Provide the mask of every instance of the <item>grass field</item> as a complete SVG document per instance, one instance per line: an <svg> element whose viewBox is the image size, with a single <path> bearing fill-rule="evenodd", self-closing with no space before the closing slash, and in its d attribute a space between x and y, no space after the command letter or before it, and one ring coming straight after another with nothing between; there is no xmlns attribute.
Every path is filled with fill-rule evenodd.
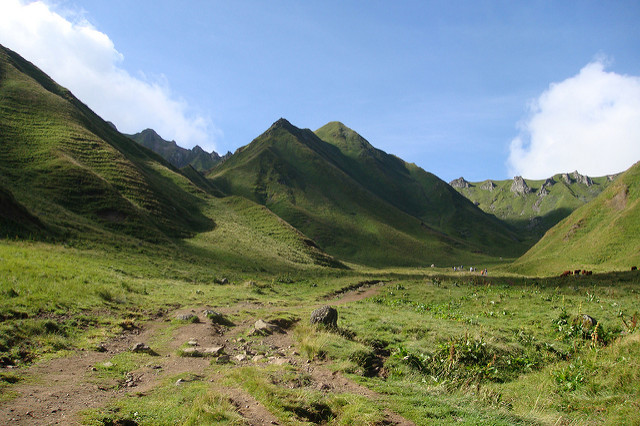
<svg viewBox="0 0 640 426"><path fill-rule="evenodd" d="M272 345L262 337L251 337L246 327L258 318L291 318L295 321L284 336L288 362L280 366L269 362L218 364L207 360L196 370L164 376L145 392L128 391L122 377L166 359L124 351L108 357L115 366L107 368L104 374L88 373L86 380L108 388L117 398L81 413L84 424L103 424L120 419L135 419L138 424L189 424L214 423L243 424L251 414L231 403L234 392L240 392L283 424L325 422L333 424L375 424L388 420L389 413L420 424L633 424L638 422L640 340L637 328L640 276L633 272L558 278L484 277L468 273L445 273L433 269L353 270L321 268L310 263L276 264L260 256L240 267L244 254L212 260L217 256L199 247L205 235L187 241L181 250L152 253L146 247L116 251L96 247L87 249L37 243L4 241L0 246L2 340L0 346L2 362L18 368L2 369L2 395L6 405L19 396L20 387L34 380L29 365L45 365L61 357L74 357L137 327L143 330L159 317L166 319L148 340L159 353L175 356L175 336L192 323L171 321L174 312L206 305L228 312L230 342L242 336L255 352L270 355ZM315 306L338 303L339 329L332 330L310 326L306 319ZM382 281L369 296L341 302L341 289L357 295L358 283ZM573 321L581 313L597 318L597 329ZM323 368L331 372L320 378L308 368ZM351 383L350 387L339 388L340 376ZM182 378L186 384L176 390L175 382Z"/></svg>

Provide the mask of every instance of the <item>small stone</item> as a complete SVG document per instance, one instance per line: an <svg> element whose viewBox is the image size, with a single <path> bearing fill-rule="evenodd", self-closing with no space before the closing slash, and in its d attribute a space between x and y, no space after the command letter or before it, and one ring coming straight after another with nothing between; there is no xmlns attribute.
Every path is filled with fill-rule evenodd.
<svg viewBox="0 0 640 426"><path fill-rule="evenodd" d="M240 362L246 361L248 359L247 355L243 354L239 354L235 356L234 359Z"/></svg>
<svg viewBox="0 0 640 426"><path fill-rule="evenodd" d="M265 356L263 355L257 355L255 356L254 356L252 360L255 362L261 361L261 360L265 359Z"/></svg>
<svg viewBox="0 0 640 426"><path fill-rule="evenodd" d="M187 382L183 379L178 379L175 383L176 386L181 385L181 384Z"/></svg>
<svg viewBox="0 0 640 426"><path fill-rule="evenodd" d="M136 343L132 346L131 351L135 353L150 353L151 351L150 347L145 344L146 343L139 342L137 343Z"/></svg>
<svg viewBox="0 0 640 426"><path fill-rule="evenodd" d="M217 346L213 347L205 348L203 352L206 354L216 356L218 356L222 354L224 349L224 346Z"/></svg>
<svg viewBox="0 0 640 426"><path fill-rule="evenodd" d="M103 367L108 368L114 367L113 366L114 364L112 362L108 361L104 363L103 362Z"/></svg>
<svg viewBox="0 0 640 426"><path fill-rule="evenodd" d="M191 340L187 342L188 345L193 346L197 346L198 344L199 343L195 340Z"/></svg>
<svg viewBox="0 0 640 426"><path fill-rule="evenodd" d="M230 361L230 357L227 355L222 355L217 358L217 363L221 364L226 363L227 363Z"/></svg>
<svg viewBox="0 0 640 426"><path fill-rule="evenodd" d="M197 315L193 314L194 313L191 313L187 314L180 314L176 315L176 319L182 321L194 321L198 318Z"/></svg>

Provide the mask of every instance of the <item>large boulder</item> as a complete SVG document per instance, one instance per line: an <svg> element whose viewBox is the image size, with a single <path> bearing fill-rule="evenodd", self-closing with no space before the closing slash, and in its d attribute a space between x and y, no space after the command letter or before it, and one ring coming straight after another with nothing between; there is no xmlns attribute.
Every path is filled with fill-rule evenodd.
<svg viewBox="0 0 640 426"><path fill-rule="evenodd" d="M336 309L330 306L325 306L318 309L314 310L311 314L310 320L311 324L322 324L328 327L337 327L338 314Z"/></svg>

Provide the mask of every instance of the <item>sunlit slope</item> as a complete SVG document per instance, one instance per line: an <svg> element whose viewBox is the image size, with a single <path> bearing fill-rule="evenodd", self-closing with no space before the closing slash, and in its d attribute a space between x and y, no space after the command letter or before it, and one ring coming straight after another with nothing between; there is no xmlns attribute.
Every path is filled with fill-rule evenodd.
<svg viewBox="0 0 640 426"><path fill-rule="evenodd" d="M213 169L209 176L217 186L227 193L241 195L264 205L311 238L326 252L346 261L372 265L414 265L445 264L474 259L487 252L486 248L446 234L406 211L398 208L378 195L370 187L359 182L358 163L343 153L339 147L324 141L308 129L299 129L282 118L250 144L242 148L225 162Z"/></svg>
<svg viewBox="0 0 640 426"><path fill-rule="evenodd" d="M549 229L566 217L577 208L594 199L611 183L611 178L605 177L591 178L574 173L557 174L546 180L538 180L522 179L526 187L514 188L514 179L497 181L489 180L482 182L466 182L461 178L451 183L455 186L459 184L455 189L474 203L485 212L492 214L517 229L519 234L535 242Z"/></svg>
<svg viewBox="0 0 640 426"><path fill-rule="evenodd" d="M401 211L418 218L430 227L473 246L481 247L481 251L510 256L524 252L524 245L519 243L515 232L495 217L484 213L464 197L459 194L445 182L436 176L415 165L375 148L356 132L339 122L331 122L315 131L321 139L339 148L347 159L347 173L360 184Z"/></svg>
<svg viewBox="0 0 640 426"><path fill-rule="evenodd" d="M132 141L119 133L66 90L17 54L0 46L0 184L13 194L16 200L59 234L76 234L104 230L114 231L149 240L162 240L173 237L184 237L213 227L215 222L201 214L202 200L197 194L203 192L178 171L155 154Z"/></svg>
<svg viewBox="0 0 640 426"><path fill-rule="evenodd" d="M592 201L579 208L557 225L549 230L540 241L515 263L514 268L518 271L526 273L559 273L564 270L585 269L598 271L617 270L625 270L640 263L640 163L637 163L613 182L597 197Z"/></svg>

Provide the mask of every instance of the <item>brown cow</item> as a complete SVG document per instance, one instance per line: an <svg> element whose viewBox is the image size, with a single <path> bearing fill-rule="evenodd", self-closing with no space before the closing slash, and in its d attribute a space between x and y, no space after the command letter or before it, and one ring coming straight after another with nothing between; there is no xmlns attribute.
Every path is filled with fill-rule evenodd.
<svg viewBox="0 0 640 426"><path fill-rule="evenodd" d="M561 275L561 277L563 277L571 275L573 273L570 271L564 271Z"/></svg>
<svg viewBox="0 0 640 426"><path fill-rule="evenodd" d="M574 273L574 275L580 275L581 271L582 270L577 269L579 270L575 270Z"/></svg>
<svg viewBox="0 0 640 426"><path fill-rule="evenodd" d="M636 266L632 266L631 269L631 271L636 271L637 269L637 267Z"/></svg>

